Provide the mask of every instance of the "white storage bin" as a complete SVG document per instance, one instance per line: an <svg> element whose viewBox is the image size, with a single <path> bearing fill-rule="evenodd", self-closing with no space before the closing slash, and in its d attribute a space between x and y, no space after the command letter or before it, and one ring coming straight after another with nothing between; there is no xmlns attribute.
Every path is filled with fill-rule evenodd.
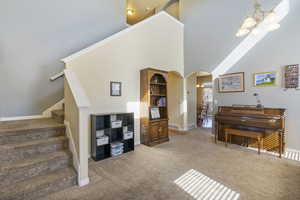
<svg viewBox="0 0 300 200"><path fill-rule="evenodd" d="M98 138L97 141L97 146L100 146L105 145L109 143L109 137L107 136L103 136L105 137Z"/></svg>
<svg viewBox="0 0 300 200"><path fill-rule="evenodd" d="M111 128L118 128L122 127L122 120L118 120L116 121L112 121L111 124Z"/></svg>
<svg viewBox="0 0 300 200"><path fill-rule="evenodd" d="M126 140L134 138L133 137L133 132L125 132L127 133L123 133L123 139Z"/></svg>
<svg viewBox="0 0 300 200"><path fill-rule="evenodd" d="M100 130L96 131L96 137L99 138L104 137L104 130Z"/></svg>

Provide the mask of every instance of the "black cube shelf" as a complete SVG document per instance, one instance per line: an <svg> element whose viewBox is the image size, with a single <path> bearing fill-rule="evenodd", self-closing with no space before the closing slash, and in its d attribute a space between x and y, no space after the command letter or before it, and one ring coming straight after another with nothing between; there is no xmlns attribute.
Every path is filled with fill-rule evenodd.
<svg viewBox="0 0 300 200"><path fill-rule="evenodd" d="M126 152L134 151L134 113L109 113L107 114L97 114L91 115L91 148L92 156L93 160L97 161L112 157L111 147L111 143L116 143L114 142L122 143L123 149L123 153L128 153ZM101 131L105 134L103 135L108 137L108 143L101 145L97 145L97 138L98 140L102 137L97 137L97 131ZM124 132L123 131L123 127L127 127L128 131L133 133L133 137L129 139L124 139L123 136ZM122 121L121 126L114 128L112 126L112 121L114 122L118 121Z"/></svg>

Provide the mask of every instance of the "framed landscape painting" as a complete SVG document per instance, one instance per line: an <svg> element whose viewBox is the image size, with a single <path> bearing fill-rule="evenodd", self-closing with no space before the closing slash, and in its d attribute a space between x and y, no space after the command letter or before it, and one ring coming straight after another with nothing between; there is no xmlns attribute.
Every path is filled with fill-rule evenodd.
<svg viewBox="0 0 300 200"><path fill-rule="evenodd" d="M254 86L258 87L273 86L277 86L278 84L278 74L275 70L274 72L269 72L255 73L254 76Z"/></svg>
<svg viewBox="0 0 300 200"><path fill-rule="evenodd" d="M236 73L221 75L219 78L219 92L222 93L240 92L245 92L245 91L244 72L238 72L240 73Z"/></svg>

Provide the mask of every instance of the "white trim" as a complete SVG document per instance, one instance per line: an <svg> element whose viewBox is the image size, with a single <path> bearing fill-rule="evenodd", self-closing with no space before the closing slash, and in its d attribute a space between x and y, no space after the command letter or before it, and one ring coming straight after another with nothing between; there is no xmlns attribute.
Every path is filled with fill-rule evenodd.
<svg viewBox="0 0 300 200"><path fill-rule="evenodd" d="M175 18L171 16L167 13L164 11L162 11L157 14L150 17L142 21L123 30L103 40L88 47L84 49L65 58L61 59L62 62L67 63L77 58L89 53L96 49L105 45L111 41L116 39L139 27L163 15L166 16L173 21L181 26L184 26L184 24L179 21Z"/></svg>
<svg viewBox="0 0 300 200"><path fill-rule="evenodd" d="M300 150L292 149L291 148L287 148L286 150L292 152L300 153Z"/></svg>
<svg viewBox="0 0 300 200"><path fill-rule="evenodd" d="M82 108L89 108L90 106L91 105L87 96L84 89L82 88L79 80L74 72L68 69L66 69L65 71L64 69L65 77L68 83L72 94L75 100L76 104L76 105L79 109Z"/></svg>
<svg viewBox="0 0 300 200"><path fill-rule="evenodd" d="M169 123L168 128L174 130L180 130L180 126L177 124L175 124Z"/></svg>
<svg viewBox="0 0 300 200"><path fill-rule="evenodd" d="M41 115L34 115L30 116L25 116L9 117L2 117L1 116L0 121L10 121L23 120L38 119L45 118L45 116Z"/></svg>
<svg viewBox="0 0 300 200"><path fill-rule="evenodd" d="M55 110L58 110L63 109L64 99L61 100L55 104L44 111L43 111L42 115L45 117L51 117L52 115L52 113L51 112Z"/></svg>
<svg viewBox="0 0 300 200"><path fill-rule="evenodd" d="M140 140L135 140L135 146L136 146L141 144Z"/></svg>
<svg viewBox="0 0 300 200"><path fill-rule="evenodd" d="M64 71L63 71L59 73L58 73L55 75L51 77L50 78L51 81L54 81L59 78L64 76Z"/></svg>
<svg viewBox="0 0 300 200"><path fill-rule="evenodd" d="M79 187L82 187L89 184L90 181L89 178L87 178L80 180L78 183Z"/></svg>

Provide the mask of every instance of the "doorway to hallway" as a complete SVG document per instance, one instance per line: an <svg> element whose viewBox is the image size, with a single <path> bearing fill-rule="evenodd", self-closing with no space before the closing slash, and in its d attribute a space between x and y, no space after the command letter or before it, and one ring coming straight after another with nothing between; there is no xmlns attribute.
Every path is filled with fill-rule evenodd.
<svg viewBox="0 0 300 200"><path fill-rule="evenodd" d="M197 81L197 86L196 84L197 90L197 125L198 127L207 128L212 128L213 105L213 90L212 75L206 72L198 72Z"/></svg>

